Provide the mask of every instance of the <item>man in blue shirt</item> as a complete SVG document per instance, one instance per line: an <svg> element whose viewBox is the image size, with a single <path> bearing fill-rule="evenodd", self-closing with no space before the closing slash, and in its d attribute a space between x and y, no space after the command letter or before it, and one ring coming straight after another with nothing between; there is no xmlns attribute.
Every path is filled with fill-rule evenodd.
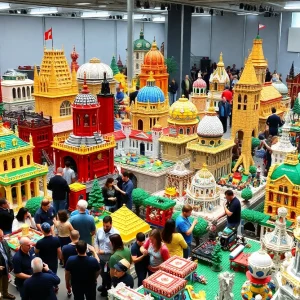
<svg viewBox="0 0 300 300"><path fill-rule="evenodd" d="M132 192L134 188L134 186L131 180L130 181L130 176L129 172L125 171L122 175L122 181L123 181L122 185L122 189L121 189L116 185L114 186L116 190L120 192L123 196L123 204L126 204L127 208L131 210L132 210Z"/></svg>
<svg viewBox="0 0 300 300"><path fill-rule="evenodd" d="M230 114L230 105L227 101L225 97L223 97L221 102L220 100L218 105L219 111L219 118L223 126L223 130L225 134L227 131L227 123L228 117Z"/></svg>
<svg viewBox="0 0 300 300"><path fill-rule="evenodd" d="M79 212L80 213L76 215L72 217L71 216L70 222L74 229L78 230L80 235L81 240L83 240L88 244L92 245L92 237L95 233L96 229L94 219L91 215L87 215L86 213L87 205L87 201L83 200L79 200L77 205Z"/></svg>
<svg viewBox="0 0 300 300"><path fill-rule="evenodd" d="M192 233L198 221L197 219L194 219L192 223L189 219L189 216L190 218L192 211L192 207L188 204L183 206L182 210L182 214L177 217L176 220L176 228L178 233L181 233L185 240L188 245L188 249L183 249L184 258L188 258L190 254L191 249L191 245L193 237Z"/></svg>
<svg viewBox="0 0 300 300"><path fill-rule="evenodd" d="M32 244L29 238L23 236L20 240L20 248L18 252L14 255L13 260L13 265L15 277L15 282L18 289L20 293L21 298L23 299L24 294L24 290L23 289L25 280L31 277L32 273L31 262L35 256L34 249L30 247Z"/></svg>
<svg viewBox="0 0 300 300"><path fill-rule="evenodd" d="M111 216L105 216L103 219L103 227L98 229L95 239L95 248L98 255L100 259L100 274L102 278L102 286L97 287L100 292L102 297L107 297L107 290L111 288L111 283L110 270L108 264L110 257L113 252L109 237L114 234L119 234L119 231L112 227L112 220Z"/></svg>
<svg viewBox="0 0 300 300"><path fill-rule="evenodd" d="M272 110L272 115L269 116L266 122L266 123L269 127L269 134L273 136L277 136L278 134L278 128L282 126L284 124L282 120L280 118L276 113L276 108L274 107L272 107L271 112Z"/></svg>
<svg viewBox="0 0 300 300"><path fill-rule="evenodd" d="M45 199L41 202L41 206L37 211L34 217L35 222L38 229L41 231L41 224L45 223L45 222L49 224L51 227L51 233L55 232L54 231L54 225L53 220L55 216L56 213L54 209L51 205L49 200Z"/></svg>
<svg viewBox="0 0 300 300"><path fill-rule="evenodd" d="M53 300L57 300L53 287L56 286L60 283L60 278L49 269L48 265L44 263L38 256L32 260L31 264L33 272L32 278L27 279L24 284L24 295L22 300L38 300L42 299Z"/></svg>
<svg viewBox="0 0 300 300"><path fill-rule="evenodd" d="M76 246L76 245L79 240L80 236L78 231L76 230L72 230L70 234L71 243L68 244L63 246L62 249L62 259L65 266L67 262L69 257L72 256L77 255Z"/></svg>
<svg viewBox="0 0 300 300"><path fill-rule="evenodd" d="M224 209L227 216L227 227L231 228L235 228L238 230L239 224L240 226L241 216L241 205L239 199L235 197L233 191L228 189L225 193L225 197L227 201L224 204Z"/></svg>

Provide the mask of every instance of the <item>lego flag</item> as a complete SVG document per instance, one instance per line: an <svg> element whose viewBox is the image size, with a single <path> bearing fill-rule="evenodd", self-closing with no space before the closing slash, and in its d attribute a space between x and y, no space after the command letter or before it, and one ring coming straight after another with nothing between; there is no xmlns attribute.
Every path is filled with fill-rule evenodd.
<svg viewBox="0 0 300 300"><path fill-rule="evenodd" d="M44 33L44 37L45 41L49 40L53 40L52 33L52 28L48 30Z"/></svg>
<svg viewBox="0 0 300 300"><path fill-rule="evenodd" d="M262 24L259 24L259 30L264 29L266 26Z"/></svg>

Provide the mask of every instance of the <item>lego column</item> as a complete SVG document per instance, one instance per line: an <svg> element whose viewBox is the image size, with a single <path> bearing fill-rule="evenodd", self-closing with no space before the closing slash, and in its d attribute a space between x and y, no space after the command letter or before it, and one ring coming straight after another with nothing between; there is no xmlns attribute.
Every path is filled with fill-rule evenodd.
<svg viewBox="0 0 300 300"><path fill-rule="evenodd" d="M174 57L178 65L178 70L175 75L173 75L179 86L181 85L181 81L183 80L185 75L190 75L190 71L191 41L191 29L192 11L192 7L183 5L178 5L172 4L171 9L168 13L167 23L167 57Z"/></svg>

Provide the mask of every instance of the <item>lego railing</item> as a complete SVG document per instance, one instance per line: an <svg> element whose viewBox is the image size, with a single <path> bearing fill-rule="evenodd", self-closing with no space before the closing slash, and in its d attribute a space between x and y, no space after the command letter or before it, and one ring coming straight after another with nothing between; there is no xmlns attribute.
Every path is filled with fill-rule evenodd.
<svg viewBox="0 0 300 300"><path fill-rule="evenodd" d="M65 137L59 137L55 136L54 139L52 146L53 148L67 151L74 152L80 154L85 154L94 153L94 152L112 148L117 146L116 145L116 144L114 136L104 136L104 141L105 139L106 143L88 147L89 146L83 145L79 147L77 147L69 145L62 143L65 141Z"/></svg>
<svg viewBox="0 0 300 300"><path fill-rule="evenodd" d="M34 165L37 169L33 171L27 172L23 174L20 175L16 174L18 175L8 177L7 174L4 174L0 175L0 181L6 183L14 182L15 181L24 179L30 177L38 177L35 175L39 175L42 173L47 173L48 171L48 166L44 165L34 164Z"/></svg>

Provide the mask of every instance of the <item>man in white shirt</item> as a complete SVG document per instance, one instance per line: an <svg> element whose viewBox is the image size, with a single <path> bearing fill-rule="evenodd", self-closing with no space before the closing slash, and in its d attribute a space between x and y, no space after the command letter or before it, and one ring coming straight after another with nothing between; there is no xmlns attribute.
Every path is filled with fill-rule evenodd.
<svg viewBox="0 0 300 300"><path fill-rule="evenodd" d="M69 162L71 161L66 161L65 164L65 168L63 170L63 177L67 182L69 186L70 184L75 182L75 176L76 178L74 170L70 168L71 163Z"/></svg>
<svg viewBox="0 0 300 300"><path fill-rule="evenodd" d="M100 259L100 274L102 278L102 286L97 287L100 292L102 297L107 297L107 290L111 288L111 283L110 270L108 264L110 257L112 253L112 248L109 237L114 234L119 234L119 231L112 227L112 220L111 216L105 216L103 219L103 228L99 228L96 235L95 240L95 246L96 252Z"/></svg>

